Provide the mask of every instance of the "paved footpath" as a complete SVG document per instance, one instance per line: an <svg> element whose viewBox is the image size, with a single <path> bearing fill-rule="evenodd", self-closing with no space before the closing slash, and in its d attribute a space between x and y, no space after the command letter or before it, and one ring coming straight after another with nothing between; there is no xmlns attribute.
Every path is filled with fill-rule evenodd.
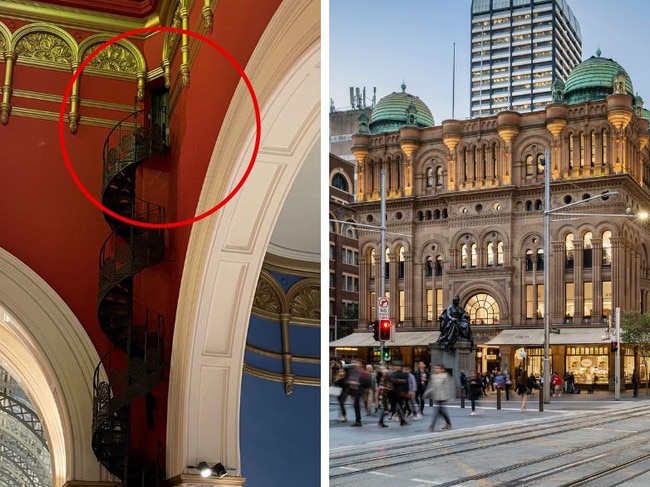
<svg viewBox="0 0 650 487"><path fill-rule="evenodd" d="M508 401L501 397L501 409L497 409L496 395L490 392L477 403L477 415L470 417L471 405L469 401L465 401L465 407L461 408L461 400L449 401L447 407L454 430L477 428L491 429L499 424L522 421L542 421L550 415L556 416L576 411L592 412L610 407L614 402L627 402L646 401L650 400L645 390L639 392L639 398L633 398L631 391L621 392L619 401L615 401L613 392L598 391L594 394L564 394L552 397L549 403L543 405L543 411L539 410L539 394L528 398L527 411L522 412L520 408L520 398L513 394ZM400 427L399 422L392 422L385 418L388 428L380 428L377 424L379 413L374 413L368 416L362 408L362 427L351 427L354 417L354 411L350 399L346 404L348 422L344 423L337 422L340 412L338 404L334 398L330 398L330 433L329 437L330 451L340 450L377 441L383 442L429 434L428 429L432 417L433 409L426 401L423 420L408 419L409 425ZM443 426L444 420L440 417L436 425L436 431Z"/></svg>

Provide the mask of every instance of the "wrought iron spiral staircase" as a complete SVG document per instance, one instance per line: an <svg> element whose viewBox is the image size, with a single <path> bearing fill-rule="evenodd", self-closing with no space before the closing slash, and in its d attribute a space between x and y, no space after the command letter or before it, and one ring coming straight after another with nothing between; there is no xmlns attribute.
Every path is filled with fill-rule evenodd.
<svg viewBox="0 0 650 487"><path fill-rule="evenodd" d="M93 450L99 461L126 485L137 478L142 485L154 485L148 472L157 477L160 473L160 451L147 451L147 442L140 441L143 435L147 436L147 428L133 422L133 402L144 396L146 405L150 403L152 390L163 380L163 317L134 301L134 282L138 273L164 259L164 230L131 224L105 213L105 218L113 230L102 246L99 260L98 321L103 331L111 341L111 347L95 369L93 385ZM165 219L164 208L136 197L136 174L141 163L164 148L161 130L151 129L138 125L138 110L116 124L106 139L103 151L103 171L102 204L116 214L137 222L162 223Z"/></svg>

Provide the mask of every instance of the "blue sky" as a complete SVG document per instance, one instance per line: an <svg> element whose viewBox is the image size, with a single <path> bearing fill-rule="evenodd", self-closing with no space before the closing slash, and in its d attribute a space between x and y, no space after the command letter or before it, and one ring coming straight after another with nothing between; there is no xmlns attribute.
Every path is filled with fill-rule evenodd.
<svg viewBox="0 0 650 487"><path fill-rule="evenodd" d="M372 97L373 86L377 88L377 101L392 92L399 91L403 80L406 85L406 91L419 97L429 106L437 124L452 117L452 91L455 91L454 118L463 119L469 117L470 67L470 0L329 0L329 97L337 108L349 107L349 87L366 88L367 98ZM587 59L600 47L603 57L612 58L625 68L632 80L635 91L643 97L645 108L650 108L650 70L648 40L648 25L650 21L650 0L567 0L580 24L583 45L582 58ZM456 60L455 83L452 82L454 43Z"/></svg>

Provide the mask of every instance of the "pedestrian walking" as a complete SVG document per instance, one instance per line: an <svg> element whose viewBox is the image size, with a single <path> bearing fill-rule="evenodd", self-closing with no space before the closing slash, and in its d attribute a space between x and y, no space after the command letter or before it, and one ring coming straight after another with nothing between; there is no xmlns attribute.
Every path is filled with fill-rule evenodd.
<svg viewBox="0 0 650 487"><path fill-rule="evenodd" d="M414 375L411 371L411 367L405 366L403 370L408 376L408 390L407 397L405 401L405 408L407 417L412 416L416 420L420 419L423 417L418 410L417 404L415 400L416 395L417 391L417 381Z"/></svg>
<svg viewBox="0 0 650 487"><path fill-rule="evenodd" d="M369 387L364 390L364 404L366 411L366 415L371 415L373 411L376 412L378 408L377 389L377 376L373 366L369 364L366 367L366 372L368 373L369 381Z"/></svg>
<svg viewBox="0 0 650 487"><path fill-rule="evenodd" d="M521 411L524 412L526 411L526 406L528 395L530 394L528 384L529 386L529 379L526 369L522 369L517 380L516 389L517 394L521 397Z"/></svg>
<svg viewBox="0 0 650 487"><path fill-rule="evenodd" d="M348 375L347 383L350 391L350 395L353 399L353 404L355 416L355 422L350 426L357 427L362 426L361 417L361 402L364 394L364 390L370 386L370 379L366 370L356 358L351 361L352 366Z"/></svg>
<svg viewBox="0 0 650 487"><path fill-rule="evenodd" d="M338 394L337 399L339 405L341 414L338 419L339 422L347 422L347 417L345 403L348 393L347 378L347 374L344 368L342 367L338 369L337 374L334 381L334 385L340 388L339 396Z"/></svg>
<svg viewBox="0 0 650 487"><path fill-rule="evenodd" d="M471 404L471 411L470 416L476 415L476 406L477 402L480 397L482 392L482 388L481 379L475 371L471 371L468 381L468 394Z"/></svg>
<svg viewBox="0 0 650 487"><path fill-rule="evenodd" d="M425 362L420 361L418 365L418 370L415 371L414 374L417 384L416 401L418 405L420 414L423 415L424 411L424 399L423 395L426 389L429 378L429 374L427 370Z"/></svg>
<svg viewBox="0 0 650 487"><path fill-rule="evenodd" d="M450 376L441 364L436 364L427 389L424 396L433 400L435 405L435 410L429 428L431 432L435 431L435 426L438 416L442 416L445 421L445 425L441 428L444 430L451 429L452 425L446 408L446 404L453 396L453 383Z"/></svg>
<svg viewBox="0 0 650 487"><path fill-rule="evenodd" d="M633 397L638 397L638 390L639 384L640 378L639 380L639 375L637 372L636 368L634 368L631 379L633 387Z"/></svg>

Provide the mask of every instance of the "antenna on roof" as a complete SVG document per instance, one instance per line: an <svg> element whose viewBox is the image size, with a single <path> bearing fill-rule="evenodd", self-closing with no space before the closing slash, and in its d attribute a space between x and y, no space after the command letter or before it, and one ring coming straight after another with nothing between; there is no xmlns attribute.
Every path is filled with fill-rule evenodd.
<svg viewBox="0 0 650 487"><path fill-rule="evenodd" d="M455 107L455 78L456 58L455 60L456 54L456 48L455 50L456 45L454 41L453 46L453 59L452 80L452 111L451 118L454 119Z"/></svg>

